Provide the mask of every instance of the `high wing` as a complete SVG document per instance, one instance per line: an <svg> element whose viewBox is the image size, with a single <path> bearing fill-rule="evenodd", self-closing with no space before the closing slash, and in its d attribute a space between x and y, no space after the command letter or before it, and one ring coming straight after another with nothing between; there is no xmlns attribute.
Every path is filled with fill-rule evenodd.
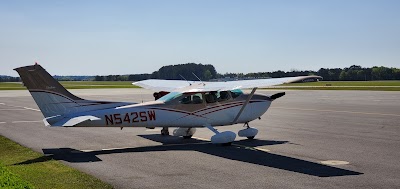
<svg viewBox="0 0 400 189"><path fill-rule="evenodd" d="M323 79L319 76L299 76L297 77L274 78L266 79L240 80L236 81L216 82L206 82L194 81L172 80L165 80L153 79L140 81L132 83L143 88L155 91L165 91L170 92L174 91L185 92L198 92L211 91L226 90L243 89L259 87L267 87L281 84L288 83L296 82L314 78L317 79Z"/></svg>

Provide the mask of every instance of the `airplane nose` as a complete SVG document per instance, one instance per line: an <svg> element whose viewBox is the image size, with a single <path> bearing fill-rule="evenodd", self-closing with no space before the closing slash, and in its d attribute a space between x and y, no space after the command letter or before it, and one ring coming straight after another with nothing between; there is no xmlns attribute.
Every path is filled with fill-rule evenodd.
<svg viewBox="0 0 400 189"><path fill-rule="evenodd" d="M263 94L254 94L252 98L252 100L263 100L274 101L276 99L281 97L285 95L285 92L279 92L281 93L277 93L270 96Z"/></svg>

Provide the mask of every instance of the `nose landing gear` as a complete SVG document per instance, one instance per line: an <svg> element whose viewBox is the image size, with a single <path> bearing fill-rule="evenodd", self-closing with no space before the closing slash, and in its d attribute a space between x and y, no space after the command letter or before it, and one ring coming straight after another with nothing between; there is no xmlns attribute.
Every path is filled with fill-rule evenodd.
<svg viewBox="0 0 400 189"><path fill-rule="evenodd" d="M246 126L246 128L239 131L238 134L241 137L247 137L249 139L254 139L258 132L259 131L255 128L250 127L247 121L244 125L245 128Z"/></svg>

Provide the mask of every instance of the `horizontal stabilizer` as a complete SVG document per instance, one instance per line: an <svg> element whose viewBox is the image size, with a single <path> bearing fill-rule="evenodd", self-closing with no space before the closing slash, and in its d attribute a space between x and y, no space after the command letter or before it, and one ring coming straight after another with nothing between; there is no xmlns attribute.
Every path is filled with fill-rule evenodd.
<svg viewBox="0 0 400 189"><path fill-rule="evenodd" d="M102 120L99 118L94 116L88 115L84 116L80 116L71 118L65 118L53 124L52 125L52 126L56 126L69 127L74 126L80 123L82 123L86 121Z"/></svg>

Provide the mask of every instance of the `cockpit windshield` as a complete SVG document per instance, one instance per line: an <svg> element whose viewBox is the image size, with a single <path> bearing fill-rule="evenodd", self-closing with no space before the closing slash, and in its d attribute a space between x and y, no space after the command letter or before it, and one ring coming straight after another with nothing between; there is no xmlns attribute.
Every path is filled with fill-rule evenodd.
<svg viewBox="0 0 400 189"><path fill-rule="evenodd" d="M158 101L160 101L167 102L177 98L183 95L182 93L176 92L172 92L158 99Z"/></svg>
<svg viewBox="0 0 400 189"><path fill-rule="evenodd" d="M243 94L243 91L239 89L236 89L231 91L232 97L233 98L235 98Z"/></svg>

